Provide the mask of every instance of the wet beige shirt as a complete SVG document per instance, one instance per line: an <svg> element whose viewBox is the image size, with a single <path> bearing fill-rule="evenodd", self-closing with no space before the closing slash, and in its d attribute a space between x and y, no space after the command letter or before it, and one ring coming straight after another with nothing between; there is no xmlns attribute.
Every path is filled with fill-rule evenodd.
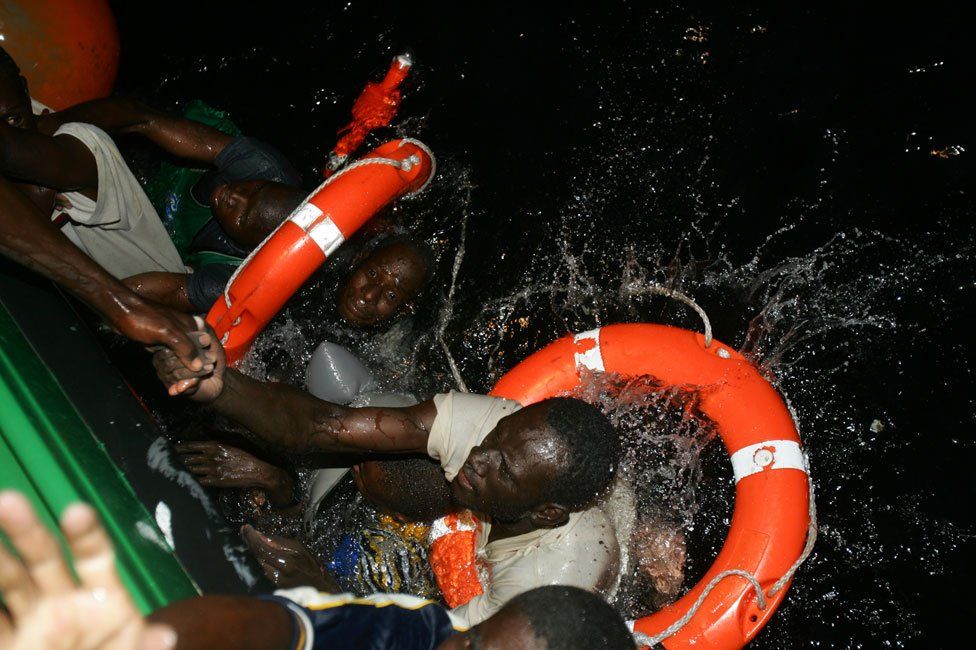
<svg viewBox="0 0 976 650"><path fill-rule="evenodd" d="M61 229L71 241L115 278L121 279L144 272L157 271L183 273L187 270L153 206L138 181L129 169L110 136L96 126L80 123L66 123L57 130L55 135L69 135L79 140L92 152L97 166L98 183L97 202L78 192L67 192L63 195L73 207L66 210L71 220ZM61 211L52 214L52 220Z"/></svg>
<svg viewBox="0 0 976 650"><path fill-rule="evenodd" d="M572 513L564 526L552 529L544 529L489 543L491 521L481 519L476 548L479 564L486 569L482 578L484 593L452 611L472 625L481 622L499 610L508 600L521 593L540 586L556 584L575 586L607 595L617 585L620 566L621 549L609 517L599 506L582 512ZM453 392L433 397L437 413L428 438L428 455L440 461L448 480L453 480L473 448L487 436L501 419L521 408L518 403L505 399Z"/></svg>

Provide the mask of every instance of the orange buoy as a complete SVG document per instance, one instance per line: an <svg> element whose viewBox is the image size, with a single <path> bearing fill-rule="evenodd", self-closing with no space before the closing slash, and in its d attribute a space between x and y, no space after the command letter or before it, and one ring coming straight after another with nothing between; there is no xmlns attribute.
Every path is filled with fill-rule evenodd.
<svg viewBox="0 0 976 650"><path fill-rule="evenodd" d="M461 606L484 591L479 579L476 555L476 540L480 530L480 524L467 509L456 513L451 513L434 521L429 531L430 559L432 570L447 604L452 608Z"/></svg>
<svg viewBox="0 0 976 650"><path fill-rule="evenodd" d="M580 385L580 371L613 373L623 376L653 376L662 386L698 393L701 411L717 428L731 458L736 485L735 508L727 539L716 560L700 582L675 603L633 623L636 632L655 637L667 648L741 648L757 634L780 604L800 558L809 553L812 536L809 474L793 418L780 395L743 356L715 340L706 345L704 336L684 329L654 324L614 325L557 340L521 362L498 381L491 394L528 404L571 392ZM439 584L470 593L470 573L462 562L453 568L441 560L435 546L431 554ZM746 575L756 578L763 592L759 597ZM676 625L687 614L691 616L683 626ZM707 591L701 603L695 608L697 600ZM452 546L444 539L442 548Z"/></svg>
<svg viewBox="0 0 976 650"><path fill-rule="evenodd" d="M6 0L0 4L0 43L14 59L27 79L32 97L58 111L87 100L107 96L114 87L119 61L119 38L113 14L106 0L74 0L67 2L56 0Z"/></svg>
<svg viewBox="0 0 976 650"><path fill-rule="evenodd" d="M206 319L223 343L229 363L236 362L246 353L255 338L292 295L333 252L379 210L397 198L422 191L433 177L435 161L429 149L417 140L403 139L385 143L366 156L327 179L260 245L250 255L231 278L222 297L215 302Z"/></svg>

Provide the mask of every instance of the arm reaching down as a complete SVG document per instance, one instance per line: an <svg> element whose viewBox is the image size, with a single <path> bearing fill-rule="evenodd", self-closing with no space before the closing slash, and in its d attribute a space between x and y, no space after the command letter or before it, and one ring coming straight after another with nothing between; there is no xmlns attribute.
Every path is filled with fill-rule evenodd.
<svg viewBox="0 0 976 650"><path fill-rule="evenodd" d="M177 311L190 313L194 312L195 308L190 299L188 285L188 274L183 273L163 272L154 271L143 273L126 278L122 281L127 287L142 297Z"/></svg>
<svg viewBox="0 0 976 650"><path fill-rule="evenodd" d="M392 453L426 453L428 433L436 415L436 408L430 400L409 407L397 408L370 407L362 408L345 407L318 399L306 392L281 384L259 382L225 366L224 352L215 336L211 335L210 352L215 361L213 374L203 378L187 370L169 350L160 350L154 355L153 362L159 377L172 396L184 394L199 402L209 403L219 412L247 428L266 445L294 454L369 451Z"/></svg>
<svg viewBox="0 0 976 650"><path fill-rule="evenodd" d="M204 359L194 339L187 334L197 329L195 321L189 316L154 306L134 293L79 249L40 212L37 207L5 178L0 175L0 253L56 282L100 314L122 335L148 346L164 346L172 350L179 362L193 372L199 372L213 361Z"/></svg>
<svg viewBox="0 0 976 650"><path fill-rule="evenodd" d="M202 123L160 111L135 100L118 97L112 97L82 103L68 109L38 118L38 129L47 133L54 133L61 124L72 122L81 122L95 125L113 136L129 134L137 134L146 138L168 153L179 158L210 164L235 137Z"/></svg>

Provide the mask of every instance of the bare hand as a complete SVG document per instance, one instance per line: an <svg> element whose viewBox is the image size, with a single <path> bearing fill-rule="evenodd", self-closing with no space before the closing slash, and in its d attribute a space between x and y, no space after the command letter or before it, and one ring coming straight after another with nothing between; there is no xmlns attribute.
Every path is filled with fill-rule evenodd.
<svg viewBox="0 0 976 650"><path fill-rule="evenodd" d="M206 332L191 332L190 336L196 344L204 348L209 370L195 371L184 364L181 358L170 349L157 349L153 356L153 364L160 380L167 388L169 394L173 396L185 395L196 401L207 403L216 399L224 389L223 375L226 367L225 356L223 349L213 332L210 330Z"/></svg>
<svg viewBox="0 0 976 650"><path fill-rule="evenodd" d="M194 317L163 307L140 301L136 306L129 306L112 320L112 324L120 334L155 350L161 347L168 349L188 371L198 373L210 373L215 363L215 355L211 345L213 336L206 330L203 318Z"/></svg>
<svg viewBox="0 0 976 650"><path fill-rule="evenodd" d="M0 647L11 650L33 650L39 648L55 648L63 650L98 648L110 650L167 650L176 646L176 635L170 628L157 625L149 626L134 605L118 576L112 545L91 507L80 503L70 506L61 517L61 528L68 543L80 583L76 583L53 536L39 520L28 500L18 492L0 492L0 529L7 534L20 559L14 556L0 542L0 588L9 616L0 608Z"/></svg>
<svg viewBox="0 0 976 650"><path fill-rule="evenodd" d="M311 586L324 592L337 593L341 590L332 578L322 570L312 552L299 541L281 536L267 535L246 524L241 530L243 539L261 566L269 580L277 586L283 588L290 588L302 586Z"/></svg>
<svg viewBox="0 0 976 650"><path fill-rule="evenodd" d="M286 505L292 501L294 483L286 471L243 450L225 443L214 441L184 443L176 446L177 452L181 454L187 467L198 479L201 484L209 487L226 488L258 488L265 490L274 505Z"/></svg>

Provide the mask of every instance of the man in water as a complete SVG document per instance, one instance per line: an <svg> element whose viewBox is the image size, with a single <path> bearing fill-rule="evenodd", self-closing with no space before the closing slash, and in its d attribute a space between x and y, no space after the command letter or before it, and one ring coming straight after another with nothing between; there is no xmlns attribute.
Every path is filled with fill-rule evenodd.
<svg viewBox="0 0 976 650"><path fill-rule="evenodd" d="M248 254L299 205L307 193L300 187L300 175L277 149L254 138L241 136L238 129L221 113L199 102L192 102L185 117L176 116L127 98L115 97L86 102L60 112L47 114L37 119L39 130L52 134L68 125L89 125L113 138L131 135L143 137L174 158L209 170L193 169L164 162L158 175L148 186L160 211L166 215L166 231L185 266L179 269L150 269L124 277L125 283L144 297L184 312L206 313L221 294L231 275ZM61 214L57 218L70 233L78 230L77 208L69 197L60 201ZM93 256L108 253L93 249Z"/></svg>
<svg viewBox="0 0 976 650"><path fill-rule="evenodd" d="M601 509L588 507L611 483L618 462L619 442L607 418L595 407L571 398L552 398L522 409L518 403L500 398L451 392L406 408L349 408L319 400L305 392L280 384L264 384L225 367L219 342L211 344L218 361L213 373L205 376L185 370L169 352L162 351L153 356L158 375L172 395L185 394L243 425L267 446L296 455L323 453L425 453L439 461L451 488L454 503L477 513L478 529L476 548L491 577L482 594L453 611L473 625L485 619L518 594L544 584L569 584L590 590L609 592L619 576L620 548L611 523Z"/></svg>
<svg viewBox="0 0 976 650"><path fill-rule="evenodd" d="M198 326L193 319L145 300L118 280L133 271L147 267L162 270L182 266L175 251L155 246L158 239L169 240L147 202L131 196L125 189L138 183L107 154L96 158L87 137L99 138L81 126L51 136L37 132L26 83L14 61L0 47L0 253L60 284L106 319L118 332L147 346L168 345L187 366L197 371L208 364L187 334ZM86 215L97 222L107 221L131 236L113 263L115 274L102 266L50 222L56 192L73 192L90 208Z"/></svg>
<svg viewBox="0 0 976 650"><path fill-rule="evenodd" d="M8 535L17 558L0 543L0 594L7 608L0 610L0 645L11 650L31 650L54 647L70 650L108 646L116 650L231 649L289 649L302 650L350 647L378 650L382 648L508 650L512 648L536 648L540 650L622 650L634 648L633 639L619 614L597 596L572 587L540 587L517 596L488 620L470 628L437 603L407 596L376 595L360 600L348 594L328 595L307 587L277 592L274 597L202 596L180 601L157 610L146 620L138 611L118 576L111 541L89 505L73 504L61 516L61 528L74 560L77 581L70 571L57 542L21 494L0 491L0 532Z"/></svg>

